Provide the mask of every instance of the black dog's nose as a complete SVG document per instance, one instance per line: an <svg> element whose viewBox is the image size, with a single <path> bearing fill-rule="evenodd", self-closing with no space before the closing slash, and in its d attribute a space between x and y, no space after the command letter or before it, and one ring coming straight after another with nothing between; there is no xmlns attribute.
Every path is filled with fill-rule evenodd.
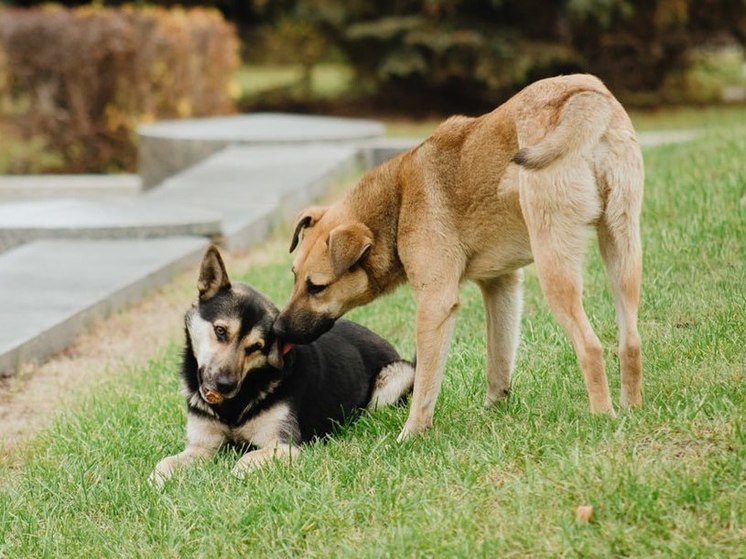
<svg viewBox="0 0 746 559"><path fill-rule="evenodd" d="M237 380L231 377L225 375L221 375L215 380L217 390L221 393L225 394L229 393L235 389L237 385Z"/></svg>

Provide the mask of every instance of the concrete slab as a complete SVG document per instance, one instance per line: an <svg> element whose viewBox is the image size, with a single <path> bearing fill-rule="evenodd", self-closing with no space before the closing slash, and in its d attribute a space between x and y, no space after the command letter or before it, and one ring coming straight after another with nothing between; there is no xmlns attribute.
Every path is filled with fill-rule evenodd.
<svg viewBox="0 0 746 559"><path fill-rule="evenodd" d="M4 315L0 325L0 375L13 373L22 363L39 360L66 347L78 332L90 326L96 321L141 298L144 293L164 285L178 272L198 263L208 243L206 239L190 237L174 237L167 239L91 241L41 241L27 244L0 255L0 306Z"/></svg>
<svg viewBox="0 0 746 559"><path fill-rule="evenodd" d="M0 204L0 252L21 244L42 239L144 239L183 235L218 236L221 231L219 215L196 208L174 206L167 208L151 206L141 200L112 202L99 202L88 200L63 199L19 202Z"/></svg>
<svg viewBox="0 0 746 559"><path fill-rule="evenodd" d="M44 239L93 239L148 238L183 235L216 236L221 233L221 215L200 208L199 204L180 206L176 203L166 206L151 203L141 198L133 201L105 202L86 200L68 199L15 202L0 204L0 251L27 242Z"/></svg>
<svg viewBox="0 0 746 559"><path fill-rule="evenodd" d="M229 249L244 248L265 238L274 221L279 218L289 218L324 192L331 182L355 173L361 166L358 150L352 147L323 145L311 145L303 147L274 146L270 147L230 147L164 182L161 186L145 193L141 203L155 207L167 207L175 204L204 210L221 215L223 237Z"/></svg>
<svg viewBox="0 0 746 559"><path fill-rule="evenodd" d="M61 198L79 198L102 199L131 198L140 194L142 187L142 182L139 176L132 174L114 174L110 175L0 175L0 201Z"/></svg>
<svg viewBox="0 0 746 559"><path fill-rule="evenodd" d="M253 113L218 117L162 121L139 127L138 134L149 137L210 141L226 141L234 144L257 145L280 144L284 146L295 144L352 142L381 137L385 132L385 126L377 121L361 119L278 113Z"/></svg>
<svg viewBox="0 0 746 559"><path fill-rule="evenodd" d="M269 145L294 146L324 143L352 145L384 136L385 128L381 123L369 120L274 113L256 113L212 118L165 121L139 127L138 132L140 141L138 171L143 181L144 188L151 188L171 176L189 167L231 145L265 146Z"/></svg>

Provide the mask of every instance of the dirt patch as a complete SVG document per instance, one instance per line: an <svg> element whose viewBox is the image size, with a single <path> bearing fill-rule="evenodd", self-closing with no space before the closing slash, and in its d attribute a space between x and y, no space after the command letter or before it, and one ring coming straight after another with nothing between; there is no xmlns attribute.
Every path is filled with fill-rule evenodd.
<svg viewBox="0 0 746 559"><path fill-rule="evenodd" d="M183 328L183 315L195 297L198 271L196 267L177 278L164 288L146 297L142 301L111 317L100 321L88 331L78 336L70 346L41 365L27 365L13 377L0 378L0 457L7 456L41 429L51 424L59 412L89 394L96 384L109 377L121 374L129 368L142 365L173 341L181 339ZM229 271L233 276L253 265L266 262L276 247L268 247L248 254L224 254Z"/></svg>

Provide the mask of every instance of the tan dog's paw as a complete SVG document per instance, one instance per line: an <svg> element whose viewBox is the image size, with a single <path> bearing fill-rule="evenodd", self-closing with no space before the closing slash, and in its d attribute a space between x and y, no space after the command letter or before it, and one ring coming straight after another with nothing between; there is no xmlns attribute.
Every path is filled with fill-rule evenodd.
<svg viewBox="0 0 746 559"><path fill-rule="evenodd" d="M497 405L503 404L507 402L509 397L509 390L499 392L496 396L488 392L485 397L484 404L483 404L485 408L491 408Z"/></svg>
<svg viewBox="0 0 746 559"><path fill-rule="evenodd" d="M409 419L398 436L396 441L400 443L423 433L431 427L432 422L416 422Z"/></svg>
<svg viewBox="0 0 746 559"><path fill-rule="evenodd" d="M613 419L617 418L617 415L613 406L610 401L606 402L602 402L595 405L592 401L591 408L591 413L594 415L605 415Z"/></svg>

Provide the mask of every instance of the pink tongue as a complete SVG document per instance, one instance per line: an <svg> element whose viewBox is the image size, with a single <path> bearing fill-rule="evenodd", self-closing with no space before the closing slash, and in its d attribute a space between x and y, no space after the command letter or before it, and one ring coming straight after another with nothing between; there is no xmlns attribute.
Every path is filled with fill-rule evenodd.
<svg viewBox="0 0 746 559"><path fill-rule="evenodd" d="M293 344L292 344L285 342L282 347L282 352L283 356L290 352L293 348L294 347Z"/></svg>

